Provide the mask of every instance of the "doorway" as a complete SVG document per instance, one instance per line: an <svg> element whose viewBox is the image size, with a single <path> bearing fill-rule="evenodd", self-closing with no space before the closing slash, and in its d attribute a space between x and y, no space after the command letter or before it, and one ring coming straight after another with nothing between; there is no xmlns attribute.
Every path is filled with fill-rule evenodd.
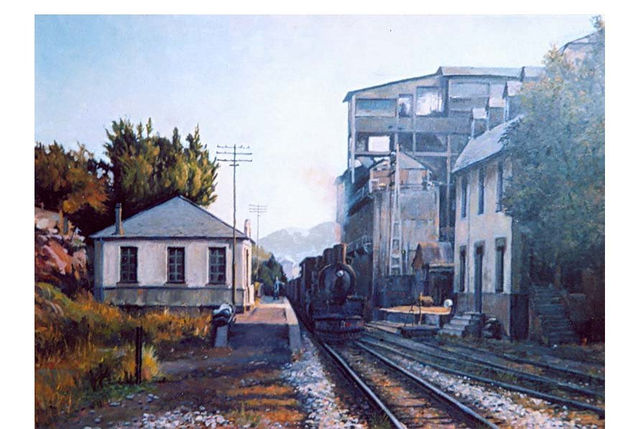
<svg viewBox="0 0 633 429"><path fill-rule="evenodd" d="M475 245L475 256L474 267L475 271L474 286L474 302L475 306L474 311L478 313L482 313L482 267L483 263L484 247L483 243Z"/></svg>

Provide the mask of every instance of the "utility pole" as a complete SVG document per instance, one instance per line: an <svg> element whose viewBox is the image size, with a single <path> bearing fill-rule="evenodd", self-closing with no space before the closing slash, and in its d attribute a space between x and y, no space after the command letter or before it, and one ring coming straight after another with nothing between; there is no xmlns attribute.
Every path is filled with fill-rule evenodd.
<svg viewBox="0 0 633 429"><path fill-rule="evenodd" d="M217 151L217 155L232 155L232 159L217 159L217 161L229 163L229 166L233 167L233 237L232 260L232 301L235 308L237 311L237 298L236 275L236 257L235 257L237 249L236 240L236 169L239 165L238 162L252 162L252 159L238 159L237 156L252 156L251 152L242 151L250 148L247 146L239 146L235 145L224 146L218 145L218 149L232 149L232 151L226 152ZM239 148L241 151L237 152Z"/></svg>
<svg viewBox="0 0 633 429"><path fill-rule="evenodd" d="M256 250L258 246L261 252L261 247L259 247L259 225L260 215L267 213L267 206L258 204L249 204L249 212L257 214L257 230L256 237L257 235L256 241L257 239ZM256 257L256 266L255 273L259 272L258 271L259 261L259 257Z"/></svg>
<svg viewBox="0 0 633 429"><path fill-rule="evenodd" d="M391 216L390 246L389 275L403 275L402 232L401 218L400 197L400 189L399 146L397 134L396 133L395 144L395 167L393 173L394 180L393 181L392 195Z"/></svg>

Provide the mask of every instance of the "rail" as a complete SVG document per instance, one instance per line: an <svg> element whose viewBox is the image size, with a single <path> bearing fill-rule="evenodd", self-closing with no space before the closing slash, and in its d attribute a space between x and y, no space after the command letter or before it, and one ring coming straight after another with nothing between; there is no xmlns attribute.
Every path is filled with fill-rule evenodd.
<svg viewBox="0 0 633 429"><path fill-rule="evenodd" d="M443 372L469 378L473 380L510 390L515 391L562 405L565 405L577 409L590 411L596 413L600 418L604 418L605 412L603 408L590 404L572 399L565 398L516 385L499 381L454 369L441 365L430 362L421 357L419 352L413 351L413 353L405 352L386 345L363 339L361 342L387 350L392 353L420 363L429 367L431 367ZM405 346L398 345L400 348Z"/></svg>

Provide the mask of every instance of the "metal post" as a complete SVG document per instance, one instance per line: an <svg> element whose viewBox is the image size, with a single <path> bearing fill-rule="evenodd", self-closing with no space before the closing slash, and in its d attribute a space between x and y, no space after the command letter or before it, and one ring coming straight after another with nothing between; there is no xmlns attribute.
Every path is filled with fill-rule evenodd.
<svg viewBox="0 0 633 429"><path fill-rule="evenodd" d="M232 300L233 304L237 309L237 298L236 275L236 260L235 256L237 251L236 240L236 169L234 166L233 171L233 236L232 259ZM233 164L236 165L236 147L234 144L233 151Z"/></svg>
<svg viewBox="0 0 633 429"><path fill-rule="evenodd" d="M137 326L135 329L135 378L136 384L140 384L142 380L142 357L143 335L143 330L142 326Z"/></svg>

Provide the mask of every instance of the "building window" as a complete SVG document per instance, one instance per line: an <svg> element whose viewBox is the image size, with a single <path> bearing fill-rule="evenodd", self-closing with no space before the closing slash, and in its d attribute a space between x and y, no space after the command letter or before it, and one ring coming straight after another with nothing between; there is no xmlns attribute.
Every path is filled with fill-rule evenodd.
<svg viewBox="0 0 633 429"><path fill-rule="evenodd" d="M503 292L504 288L504 256L506 244L505 238L498 238L495 240L496 248L496 259L495 282L495 292L499 293Z"/></svg>
<svg viewBox="0 0 633 429"><path fill-rule="evenodd" d="M402 117L406 118L411 117L412 107L412 95L403 95L401 94L398 99L398 116L402 118Z"/></svg>
<svg viewBox="0 0 633 429"><path fill-rule="evenodd" d="M395 117L396 111L396 99L358 99L356 102L356 117Z"/></svg>
<svg viewBox="0 0 633 429"><path fill-rule="evenodd" d="M137 247L121 247L120 254L120 283L137 283Z"/></svg>
<svg viewBox="0 0 633 429"><path fill-rule="evenodd" d="M435 87L418 87L416 90L416 96L417 100L416 105L416 115L421 116L426 116L435 113L439 113L443 111L443 100L441 88Z"/></svg>
<svg viewBox="0 0 633 429"><path fill-rule="evenodd" d="M459 262L460 266L459 267L459 292L465 292L466 276L466 246L460 246Z"/></svg>
<svg viewBox="0 0 633 429"><path fill-rule="evenodd" d="M389 152L391 144L391 138L388 134L384 136L369 136L367 142L367 150L370 152Z"/></svg>
<svg viewBox="0 0 633 429"><path fill-rule="evenodd" d="M208 265L209 269L209 283L214 284L226 284L226 249L223 247L216 248L212 246L209 250L209 261Z"/></svg>
<svg viewBox="0 0 633 429"><path fill-rule="evenodd" d="M503 184L503 175L504 171L503 166L503 161L499 161L497 168L497 181L496 210L497 212L502 211Z"/></svg>
<svg viewBox="0 0 633 429"><path fill-rule="evenodd" d="M185 249L182 247L168 247L168 282L173 283L184 283L185 279L185 259L184 261Z"/></svg>
<svg viewBox="0 0 633 429"><path fill-rule="evenodd" d="M485 98L489 97L490 91L490 86L488 83L478 82L457 82L451 81L449 90L451 99L456 98L462 99Z"/></svg>
<svg viewBox="0 0 633 429"><path fill-rule="evenodd" d="M485 189L485 168L480 168L479 170L478 183L479 192L478 197L478 214L483 214L484 212L484 203L485 197L484 193Z"/></svg>
<svg viewBox="0 0 633 429"><path fill-rule="evenodd" d="M466 175L464 175L461 180L461 217L465 219L467 212L467 199L468 183L468 179Z"/></svg>

